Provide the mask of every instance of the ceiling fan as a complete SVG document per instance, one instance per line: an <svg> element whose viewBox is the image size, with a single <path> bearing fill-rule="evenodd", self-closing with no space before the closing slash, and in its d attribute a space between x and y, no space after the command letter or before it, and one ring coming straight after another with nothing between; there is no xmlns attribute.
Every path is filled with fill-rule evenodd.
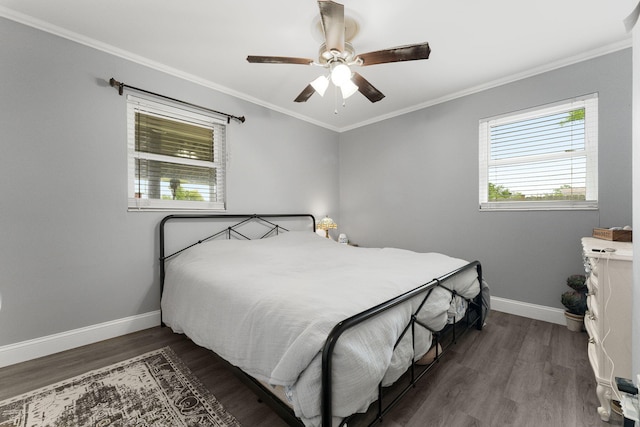
<svg viewBox="0 0 640 427"><path fill-rule="evenodd" d="M272 56L248 56L247 61L251 63L280 64L296 64L321 66L329 70L329 74L321 76L310 83L296 98L294 102L305 102L316 92L323 96L328 86L330 81L341 90L342 98L346 99L357 91L361 93L373 103L379 101L386 96L382 93L358 73L351 70L351 66L363 66L413 60L428 59L431 50L428 43L413 44L361 54L357 54L351 44L345 40L345 26L344 5L328 0L318 0L320 15L320 20L325 41L320 47L318 61L308 58Z"/></svg>

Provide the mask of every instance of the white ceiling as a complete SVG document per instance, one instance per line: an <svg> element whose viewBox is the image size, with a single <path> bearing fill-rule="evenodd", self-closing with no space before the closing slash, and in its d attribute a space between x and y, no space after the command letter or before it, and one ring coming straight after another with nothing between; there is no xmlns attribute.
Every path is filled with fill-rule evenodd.
<svg viewBox="0 0 640 427"><path fill-rule="evenodd" d="M238 0L0 0L0 15L110 52L337 131L343 131L479 90L630 46L632 37L625 30L622 20L630 14L638 0L539 0L535 1L489 0L436 1L432 0L343 0L346 15L359 22L359 31L352 41L357 53L428 41L433 52L428 60L375 65L356 70L386 96L381 102L371 103L359 93L348 99L344 108L338 101L338 114L334 114L335 100L330 89L323 99L316 93L305 103L294 103L293 99L316 77L325 73L323 68L302 65L248 64L246 55L288 56L316 58L321 40L316 30L318 7L315 0L242 1ZM113 76L127 83L126 76ZM244 115L240 110L231 114Z"/></svg>

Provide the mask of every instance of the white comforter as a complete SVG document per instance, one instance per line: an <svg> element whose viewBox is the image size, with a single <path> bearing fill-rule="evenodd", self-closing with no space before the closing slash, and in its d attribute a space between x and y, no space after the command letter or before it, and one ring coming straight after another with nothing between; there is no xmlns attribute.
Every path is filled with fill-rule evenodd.
<svg viewBox="0 0 640 427"><path fill-rule="evenodd" d="M318 425L320 421L321 353L327 335L338 322L464 265L466 261L434 253L418 253L397 249L358 248L339 244L310 232L291 232L260 240L217 240L196 246L184 252L168 263L162 300L163 319L175 332L187 334L198 345L208 348L255 378L286 388L296 414L308 425ZM411 315L410 307L406 305L394 309L346 333L338 340L333 359L334 377L333 415L341 417L365 410L376 397L378 383L391 384L403 373L412 357L419 358L428 348L432 339L428 332L415 333L420 353L413 355L409 333L395 352L391 350ZM435 331L445 327L452 297L448 291L436 287L420 317ZM474 268L446 284L469 299L480 291Z"/></svg>

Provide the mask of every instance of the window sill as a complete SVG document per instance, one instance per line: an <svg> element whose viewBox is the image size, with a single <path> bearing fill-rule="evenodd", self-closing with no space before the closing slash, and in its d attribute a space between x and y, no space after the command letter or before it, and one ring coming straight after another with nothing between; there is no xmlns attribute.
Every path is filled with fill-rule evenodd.
<svg viewBox="0 0 640 427"><path fill-rule="evenodd" d="M222 212L226 211L225 203L207 202L181 201L167 200L156 200L129 198L128 203L128 212L161 212L184 211L192 211L201 212L205 211Z"/></svg>
<svg viewBox="0 0 640 427"><path fill-rule="evenodd" d="M597 201L588 201L584 202L488 202L480 203L479 211L483 212L504 211L589 211L595 211L599 210Z"/></svg>

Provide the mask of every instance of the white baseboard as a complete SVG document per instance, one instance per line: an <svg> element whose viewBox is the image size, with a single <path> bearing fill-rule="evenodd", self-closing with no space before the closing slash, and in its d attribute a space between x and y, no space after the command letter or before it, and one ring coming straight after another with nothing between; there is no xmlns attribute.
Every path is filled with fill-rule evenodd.
<svg viewBox="0 0 640 427"><path fill-rule="evenodd" d="M6 366L26 361L123 335L160 325L161 319L160 310L103 323L48 336L0 347L0 367ZM497 311L558 324L565 324L563 310L539 305L496 297L491 297L491 309Z"/></svg>
<svg viewBox="0 0 640 427"><path fill-rule="evenodd" d="M515 315L562 325L566 324L564 314L564 310L556 308L539 305L491 296L491 310L493 310Z"/></svg>
<svg viewBox="0 0 640 427"><path fill-rule="evenodd" d="M0 367L6 366L26 361L97 342L160 325L161 321L160 310L94 325L43 337L0 347Z"/></svg>

